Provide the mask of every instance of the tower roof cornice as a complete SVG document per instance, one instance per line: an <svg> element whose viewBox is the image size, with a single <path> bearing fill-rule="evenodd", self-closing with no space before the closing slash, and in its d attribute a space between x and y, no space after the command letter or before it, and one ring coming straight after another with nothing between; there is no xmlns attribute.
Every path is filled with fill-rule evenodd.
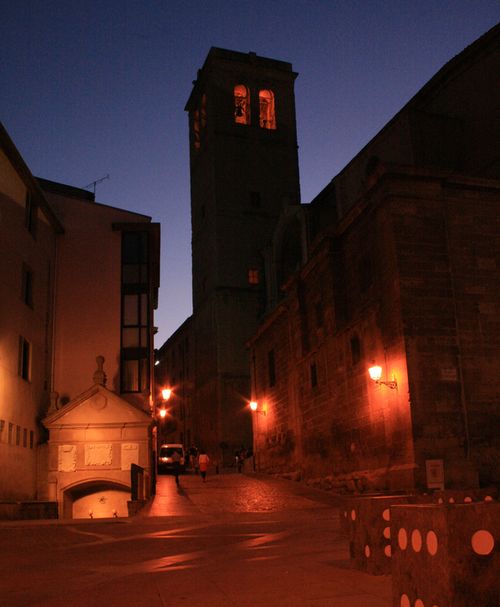
<svg viewBox="0 0 500 607"><path fill-rule="evenodd" d="M260 56L253 52L246 53L215 47L211 47L202 67L198 70L197 79L193 81L193 88L185 107L185 111L190 111L197 102L201 92L205 84L207 77L215 66L219 72L221 67L227 71L247 71L251 72L253 68L257 71L269 70L274 72L274 79L280 72L283 77L295 79L298 74L292 70L292 64L288 62Z"/></svg>

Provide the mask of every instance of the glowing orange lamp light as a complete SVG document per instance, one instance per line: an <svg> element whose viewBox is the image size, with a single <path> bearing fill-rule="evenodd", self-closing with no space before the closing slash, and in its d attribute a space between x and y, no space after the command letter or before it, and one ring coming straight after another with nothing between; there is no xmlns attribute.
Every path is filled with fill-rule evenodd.
<svg viewBox="0 0 500 607"><path fill-rule="evenodd" d="M378 384L382 384L392 389L397 389L397 382L395 378L391 381L385 381L381 380L382 372L382 366L374 365L368 369L370 377L374 382Z"/></svg>
<svg viewBox="0 0 500 607"><path fill-rule="evenodd" d="M251 401L249 404L251 410L256 413L260 413L261 414L266 415L267 413L266 409L264 408L259 409L258 403L255 401Z"/></svg>

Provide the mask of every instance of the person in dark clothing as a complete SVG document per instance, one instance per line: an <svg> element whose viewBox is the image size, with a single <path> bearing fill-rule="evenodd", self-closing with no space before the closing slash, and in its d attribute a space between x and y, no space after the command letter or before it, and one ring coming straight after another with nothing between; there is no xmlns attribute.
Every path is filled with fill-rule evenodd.
<svg viewBox="0 0 500 607"><path fill-rule="evenodd" d="M180 453L176 450L175 449L172 455L173 472L175 476L175 481L177 486L179 486L179 478L181 462L181 457Z"/></svg>

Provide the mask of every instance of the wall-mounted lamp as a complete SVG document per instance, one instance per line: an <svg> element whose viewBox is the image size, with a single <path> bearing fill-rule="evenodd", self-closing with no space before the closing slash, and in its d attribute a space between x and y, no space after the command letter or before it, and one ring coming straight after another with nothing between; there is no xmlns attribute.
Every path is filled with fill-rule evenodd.
<svg viewBox="0 0 500 607"><path fill-rule="evenodd" d="M166 417L167 413L167 409L163 408L159 409L159 415L162 419Z"/></svg>
<svg viewBox="0 0 500 607"><path fill-rule="evenodd" d="M259 408L259 406L257 402L255 401L251 401L249 404L250 408L253 412L258 413L265 415L267 415L267 410L264 408Z"/></svg>
<svg viewBox="0 0 500 607"><path fill-rule="evenodd" d="M369 368L368 371L371 379L377 383L377 384L381 384L385 385L391 389L397 389L397 382L395 378L391 381L387 381L381 380L382 372L382 367L377 365L376 365Z"/></svg>
<svg viewBox="0 0 500 607"><path fill-rule="evenodd" d="M162 389L161 394L162 392L162 399L165 401L169 400L171 396L172 392L173 391L169 388L164 388L166 389Z"/></svg>

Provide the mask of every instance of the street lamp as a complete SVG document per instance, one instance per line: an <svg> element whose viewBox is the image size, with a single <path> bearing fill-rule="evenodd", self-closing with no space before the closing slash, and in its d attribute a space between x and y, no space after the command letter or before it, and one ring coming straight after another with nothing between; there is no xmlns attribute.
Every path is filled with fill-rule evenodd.
<svg viewBox="0 0 500 607"><path fill-rule="evenodd" d="M162 400L162 404L159 410L159 416L163 419L165 418L167 414L166 403L170 398L172 394L172 389L168 388L165 388L161 390Z"/></svg>
<svg viewBox="0 0 500 607"><path fill-rule="evenodd" d="M160 442L164 439L165 425L166 419L168 412L166 404L172 395L172 389L168 388L163 388L161 391L161 404L158 409L159 425L159 434L158 439Z"/></svg>

